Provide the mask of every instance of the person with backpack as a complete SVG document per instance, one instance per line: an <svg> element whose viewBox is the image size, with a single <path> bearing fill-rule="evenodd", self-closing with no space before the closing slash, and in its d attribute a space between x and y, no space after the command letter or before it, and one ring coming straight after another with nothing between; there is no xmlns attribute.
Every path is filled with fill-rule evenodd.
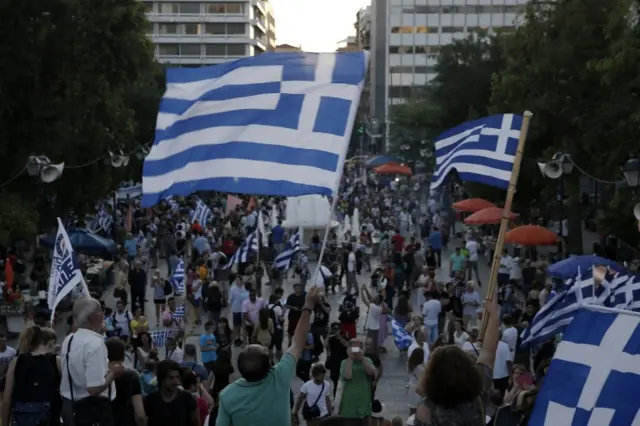
<svg viewBox="0 0 640 426"><path fill-rule="evenodd" d="M281 289L277 289L269 296L269 301L268 308L271 320L273 321L274 326L273 333L269 350L270 354L275 348L275 360L278 361L282 356L282 346L284 338L284 310L281 303L281 298L283 293Z"/></svg>
<svg viewBox="0 0 640 426"><path fill-rule="evenodd" d="M21 353L9 364L1 411L1 420L3 425L28 426L32 425L45 426L60 425L61 400L59 390L61 376L60 365L60 359L54 352L56 341L56 334L54 330L33 325L31 329L31 338L29 344L30 351Z"/></svg>
<svg viewBox="0 0 640 426"><path fill-rule="evenodd" d="M142 392L140 380L138 373L133 369L126 368L121 376L115 379L115 383L116 393L115 397L111 402L111 406L115 425L120 426L135 426L144 425L146 420L142 396ZM105 343L107 348L109 363L124 363L126 349L126 345L121 339L115 338L109 338Z"/></svg>
<svg viewBox="0 0 640 426"><path fill-rule="evenodd" d="M119 300L116 304L116 311L113 313L112 322L114 324L116 336L120 337L123 341L128 342L133 334L131 324L133 317L129 311L125 309L125 305L124 302Z"/></svg>

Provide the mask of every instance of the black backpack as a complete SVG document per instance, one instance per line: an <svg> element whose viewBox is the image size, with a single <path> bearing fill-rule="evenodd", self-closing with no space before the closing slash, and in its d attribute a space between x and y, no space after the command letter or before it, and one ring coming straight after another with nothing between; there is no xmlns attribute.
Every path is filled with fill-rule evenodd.
<svg viewBox="0 0 640 426"><path fill-rule="evenodd" d="M59 388L61 377L55 356L51 355L34 356L28 353L19 355L16 361L15 372L15 377L11 407L11 416L14 424L21 426L49 426L60 413L61 403Z"/></svg>
<svg viewBox="0 0 640 426"><path fill-rule="evenodd" d="M314 334L313 337L314 343L313 348L311 352L315 357L319 357L324 351L324 348L321 336L318 334Z"/></svg>

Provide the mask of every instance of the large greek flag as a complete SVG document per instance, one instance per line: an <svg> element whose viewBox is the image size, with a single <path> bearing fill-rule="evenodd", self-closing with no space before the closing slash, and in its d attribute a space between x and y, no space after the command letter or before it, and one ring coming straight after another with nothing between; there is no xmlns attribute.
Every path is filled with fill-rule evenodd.
<svg viewBox="0 0 640 426"><path fill-rule="evenodd" d="M257 253L259 249L258 238L257 233L258 232L254 231L247 236L241 245L236 251L229 261L225 267L225 269L230 269L234 264L239 263L245 263L249 261L251 252Z"/></svg>
<svg viewBox="0 0 640 426"><path fill-rule="evenodd" d="M167 89L160 105L154 144L143 165L143 207L149 207L170 195L186 195L200 190L285 196L312 194L331 195L336 192L367 68L368 56L367 52L302 53L267 53L214 66L197 68L177 68L167 70Z"/></svg>
<svg viewBox="0 0 640 426"><path fill-rule="evenodd" d="M640 424L640 404L638 400L638 392L640 388L640 317L637 313L611 310L592 306L584 306L579 309L557 348L535 401L535 405L527 426L572 426L576 425L595 426L635 426Z"/></svg>
<svg viewBox="0 0 640 426"><path fill-rule="evenodd" d="M52 318L58 304L78 285L82 285L82 293L89 298L89 291L77 264L69 237L60 218L58 218L58 229L53 251L51 268L48 291L48 306L52 313Z"/></svg>
<svg viewBox="0 0 640 426"><path fill-rule="evenodd" d="M300 230L298 230L289 240L285 246L284 251L276 256L275 261L277 269L287 270L290 269L292 261L294 256L300 249Z"/></svg>
<svg viewBox="0 0 640 426"><path fill-rule="evenodd" d="M501 188L507 188L510 180L511 175L522 124L522 116L511 114L502 114L479 119L462 124L439 135L435 141L436 157L436 169L432 178L431 190L437 188L452 170L456 170L461 180L481 183Z"/></svg>
<svg viewBox="0 0 640 426"><path fill-rule="evenodd" d="M640 312L640 276L620 273L605 276L602 282L597 282L593 276L593 268L578 274L577 279L565 281L564 289L552 299L538 312L529 326L521 335L522 345L527 345L543 341L556 334L561 333L572 323L580 308L590 305Z"/></svg>

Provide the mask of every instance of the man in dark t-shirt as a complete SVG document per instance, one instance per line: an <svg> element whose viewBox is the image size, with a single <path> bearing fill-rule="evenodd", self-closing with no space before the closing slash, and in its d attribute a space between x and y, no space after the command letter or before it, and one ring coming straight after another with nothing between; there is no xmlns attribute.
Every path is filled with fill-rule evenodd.
<svg viewBox="0 0 640 426"><path fill-rule="evenodd" d="M143 404L139 374L134 369L126 369L123 375L115 379L116 396L111 403L114 425L121 426L135 426L144 420L145 412L142 410ZM106 340L106 345L108 353L109 363L124 363L125 357L125 342L115 336Z"/></svg>
<svg viewBox="0 0 640 426"><path fill-rule="evenodd" d="M291 339L293 335L299 319L301 315L301 310L304 305L305 299L305 294L303 293L301 284L294 284L294 293L289 295L286 300L286 308L289 309L288 318L288 326L289 346L291 343Z"/></svg>
<svg viewBox="0 0 640 426"><path fill-rule="evenodd" d="M196 400L193 395L189 392L179 389L181 382L181 368L177 362L170 360L163 360L157 364L156 372L158 383L158 391L150 393L144 400L144 409L148 419L147 426L201 426L200 417Z"/></svg>

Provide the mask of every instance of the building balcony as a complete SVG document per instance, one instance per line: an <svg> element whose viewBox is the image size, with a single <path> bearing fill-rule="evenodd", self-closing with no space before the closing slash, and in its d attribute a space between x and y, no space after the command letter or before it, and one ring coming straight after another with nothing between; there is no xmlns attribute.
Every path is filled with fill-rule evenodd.
<svg viewBox="0 0 640 426"><path fill-rule="evenodd" d="M267 31L268 31L264 21L262 19L258 18L254 18L251 20L251 24L255 26L263 33L267 33Z"/></svg>
<svg viewBox="0 0 640 426"><path fill-rule="evenodd" d="M224 23L228 22L233 23L246 23L250 22L247 15L223 14L173 14L151 13L147 13L147 19L152 23Z"/></svg>
<svg viewBox="0 0 640 426"><path fill-rule="evenodd" d="M248 34L241 35L231 34L206 34L198 35L176 34L147 34L154 44L170 44L211 43L240 43L247 44L251 43L251 39Z"/></svg>
<svg viewBox="0 0 640 426"><path fill-rule="evenodd" d="M207 56L203 55L199 56L165 55L156 55L156 58L159 63L178 65L201 65L203 66L220 64L245 57L244 55L238 56Z"/></svg>
<svg viewBox="0 0 640 426"><path fill-rule="evenodd" d="M267 51L268 43L267 44L267 39L264 37L257 37L251 40L253 45L264 51Z"/></svg>
<svg viewBox="0 0 640 426"><path fill-rule="evenodd" d="M263 0L252 0L251 2L252 6L254 6L258 8L265 16L268 14L268 10L266 2Z"/></svg>

